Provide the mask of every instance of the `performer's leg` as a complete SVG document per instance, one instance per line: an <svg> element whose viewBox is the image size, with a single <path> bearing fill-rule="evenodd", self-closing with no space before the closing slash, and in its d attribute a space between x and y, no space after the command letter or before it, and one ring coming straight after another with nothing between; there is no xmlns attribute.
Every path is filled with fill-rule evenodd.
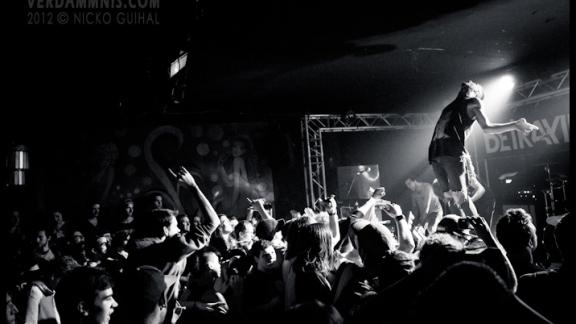
<svg viewBox="0 0 576 324"><path fill-rule="evenodd" d="M459 215L473 216L477 216L478 214L473 202L469 198L467 191L464 158L445 157L447 175L448 177L448 184L449 188L452 192L453 199L456 206L460 211Z"/></svg>
<svg viewBox="0 0 576 324"><path fill-rule="evenodd" d="M445 215L450 213L450 207L452 204L450 200L452 200L448 185L448 179L447 174L442 163L437 160L431 161L431 164L436 180L433 184L438 196L442 202L443 214Z"/></svg>

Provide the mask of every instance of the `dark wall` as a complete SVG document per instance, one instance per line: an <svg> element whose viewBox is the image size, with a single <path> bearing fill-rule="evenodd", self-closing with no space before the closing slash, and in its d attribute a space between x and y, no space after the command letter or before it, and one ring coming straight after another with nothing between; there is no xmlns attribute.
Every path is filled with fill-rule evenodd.
<svg viewBox="0 0 576 324"><path fill-rule="evenodd" d="M237 122L228 121L224 118L200 118L190 115L174 116L152 116L130 120L110 119L108 123L103 121L85 125L52 122L39 127L28 127L19 131L19 135L13 134L4 144L4 151L9 152L11 142L25 144L29 151L30 169L27 173L27 184L21 188L4 187L6 196L12 198L10 205L25 209L32 217L54 208L61 208L69 218L80 217L89 203L98 201L111 214L124 198L136 199L136 207L143 206L150 195L157 193L163 194L168 207L181 208L189 213L194 212L195 204L189 202L185 191L177 188L167 170L182 164L192 173L207 196L219 212L243 218L249 203L245 199L262 197L275 202L277 217L287 215L290 208L302 209L305 201L298 117L270 120L246 117ZM234 183L234 173L239 174L241 181Z"/></svg>

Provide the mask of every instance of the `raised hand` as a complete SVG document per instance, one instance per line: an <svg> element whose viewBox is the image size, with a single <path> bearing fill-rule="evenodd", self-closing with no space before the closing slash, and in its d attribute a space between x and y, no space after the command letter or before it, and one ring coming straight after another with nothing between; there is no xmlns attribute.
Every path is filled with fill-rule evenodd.
<svg viewBox="0 0 576 324"><path fill-rule="evenodd" d="M189 186L197 186L197 184L195 180L188 170L182 166L180 166L175 173L172 169L168 169L171 174L180 182L187 184Z"/></svg>
<svg viewBox="0 0 576 324"><path fill-rule="evenodd" d="M222 314L226 314L228 310L228 305L224 302L221 301L217 302L213 302L209 303L201 302L195 302L194 304L197 309L201 311L210 312L214 312L216 311Z"/></svg>
<svg viewBox="0 0 576 324"><path fill-rule="evenodd" d="M484 242L488 244L489 242L493 240L493 238L492 234L490 230L490 227L486 220L482 217L478 216L474 216L470 217L466 217L474 229L479 238L483 240Z"/></svg>
<svg viewBox="0 0 576 324"><path fill-rule="evenodd" d="M250 203L250 207L254 208L261 207L263 210L264 208L265 199L263 198L255 199L251 199L247 198L249 203Z"/></svg>
<svg viewBox="0 0 576 324"><path fill-rule="evenodd" d="M517 126L519 130L526 134L539 129L536 125L526 122L528 121L524 118L520 118L517 123Z"/></svg>
<svg viewBox="0 0 576 324"><path fill-rule="evenodd" d="M385 188L383 187L378 187L372 191L372 198L379 199L383 198L385 195Z"/></svg>
<svg viewBox="0 0 576 324"><path fill-rule="evenodd" d="M328 200L326 211L330 214L332 214L332 215L337 213L337 204L335 199L335 195L331 195L329 199Z"/></svg>
<svg viewBox="0 0 576 324"><path fill-rule="evenodd" d="M382 206L381 210L387 215L392 218L402 215L402 211L401 207L397 204L385 201L384 200Z"/></svg>

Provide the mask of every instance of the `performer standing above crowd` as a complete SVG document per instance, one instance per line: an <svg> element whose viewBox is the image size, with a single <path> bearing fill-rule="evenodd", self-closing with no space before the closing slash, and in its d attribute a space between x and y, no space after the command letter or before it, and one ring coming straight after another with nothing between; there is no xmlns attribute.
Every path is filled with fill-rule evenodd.
<svg viewBox="0 0 576 324"><path fill-rule="evenodd" d="M465 155L468 154L465 147L465 142L473 124L476 120L485 133L494 134L517 130L526 133L539 129L535 125L528 123L525 118L505 123L492 123L487 119L483 106L484 92L482 86L471 81L463 83L457 98L444 108L436 125L429 148L429 161L432 166L442 193L445 198L452 200L461 215L479 215L467 192L465 164Z"/></svg>

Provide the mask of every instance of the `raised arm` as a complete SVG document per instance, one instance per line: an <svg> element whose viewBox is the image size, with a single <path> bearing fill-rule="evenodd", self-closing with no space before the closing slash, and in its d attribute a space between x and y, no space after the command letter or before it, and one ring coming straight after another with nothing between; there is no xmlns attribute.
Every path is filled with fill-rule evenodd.
<svg viewBox="0 0 576 324"><path fill-rule="evenodd" d="M480 126L485 133L491 134L495 134L507 132L517 130L526 133L533 131L538 130L538 127L534 125L527 122L525 118L521 118L517 120L505 123L494 123L488 120L483 110L481 102L479 100L475 100L473 104L469 107L471 114L478 122Z"/></svg>
<svg viewBox="0 0 576 324"><path fill-rule="evenodd" d="M249 201L256 212L257 211L261 216L261 220L268 219L273 219L272 215L265 209L264 204L265 200L261 198L260 199L250 200Z"/></svg>
<svg viewBox="0 0 576 324"><path fill-rule="evenodd" d="M332 247L334 248L340 239L340 231L338 219L337 208L337 204L335 200L335 196L331 195L327 206L328 220L328 225L332 234Z"/></svg>
<svg viewBox="0 0 576 324"><path fill-rule="evenodd" d="M186 185L194 195L198 201L201 212L204 216L203 220L203 224L208 230L209 234L213 233L220 224L220 221L218 215L209 201L200 189L192 175L185 168L181 166L177 171L176 175L178 180Z"/></svg>
<svg viewBox="0 0 576 324"><path fill-rule="evenodd" d="M379 203L384 196L385 194L385 189L382 187L375 189L373 193L372 192L372 196L365 204L358 208L358 212L359 211L362 213L363 217L361 218L371 221L376 219L376 216L374 210L375 206Z"/></svg>
<svg viewBox="0 0 576 324"><path fill-rule="evenodd" d="M486 190L485 187L477 180L475 179L470 182L470 185L473 189L474 187L474 193L470 198L472 202L475 202L483 196Z"/></svg>
<svg viewBox="0 0 576 324"><path fill-rule="evenodd" d="M401 207L398 204L390 203L385 205L382 209L383 213L384 213L395 220L398 236L399 245L398 250L409 253L412 253L415 247L415 244L412 233L410 231L410 227L407 221L405 216L403 215Z"/></svg>
<svg viewBox="0 0 576 324"><path fill-rule="evenodd" d="M496 264L491 266L497 271L502 278L509 284L509 288L514 292L516 292L518 283L516 275L512 265L507 256L505 250L491 232L488 224L483 217L476 216L472 217L468 217L479 238L482 239L488 248L496 248L499 252L499 256L501 259L503 268Z"/></svg>

